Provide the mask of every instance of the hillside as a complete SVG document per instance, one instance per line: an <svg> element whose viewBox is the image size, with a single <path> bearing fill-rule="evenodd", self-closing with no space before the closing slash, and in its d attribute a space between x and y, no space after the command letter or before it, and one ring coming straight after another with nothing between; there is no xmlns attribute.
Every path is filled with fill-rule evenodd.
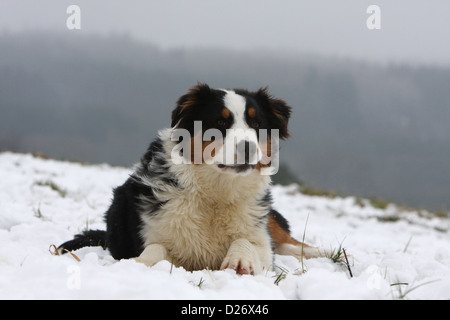
<svg viewBox="0 0 450 320"><path fill-rule="evenodd" d="M291 257L275 256L276 271L258 276L239 276L230 271L202 271L190 272L174 267L168 262L161 262L150 268L132 261L114 261L108 252L99 247L82 249L74 252L80 262L70 255L56 256L50 254L49 248L71 238L73 234L88 228L105 228L102 217L110 202L112 188L123 182L130 173L130 169L103 165L91 165L37 158L30 155L6 152L0 154L0 282L0 299L246 299L450 299L450 220L424 212L407 211L390 205L385 210L375 209L366 199L317 197L300 194L296 185L286 187L272 186L275 206L289 220L295 237L315 246L338 249L341 244L350 255L351 278L348 267L325 258L305 260L303 264Z"/></svg>
<svg viewBox="0 0 450 320"><path fill-rule="evenodd" d="M268 85L272 94L286 100L294 110L289 124L291 137L281 145L281 159L299 179L309 184L345 194L385 198L398 203L437 210L450 207L450 169L450 125L450 68L391 64L386 65L300 53L255 51L242 52L219 48L184 48L165 50L154 44L140 42L125 36L100 37L81 34L49 34L36 32L28 34L0 34L0 151L11 150L18 152L42 152L56 158L81 159L96 163L106 162L115 165L130 166L160 130L170 125L170 115L177 99L200 80L218 88L244 87L251 91Z"/></svg>

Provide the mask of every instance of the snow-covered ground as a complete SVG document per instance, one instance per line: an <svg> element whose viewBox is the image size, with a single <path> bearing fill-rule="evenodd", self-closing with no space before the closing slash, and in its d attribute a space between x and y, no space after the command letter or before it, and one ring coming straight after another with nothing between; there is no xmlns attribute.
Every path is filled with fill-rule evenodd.
<svg viewBox="0 0 450 320"><path fill-rule="evenodd" d="M36 158L34 156L0 152L0 299L400 299L450 299L450 222L448 218L439 218L426 212L408 212L391 205L385 210L375 209L364 200L365 206L357 205L352 197L334 199L306 196L299 193L296 186L285 187L273 186L275 206L290 222L293 234L298 240L304 237L307 243L329 249L337 249L341 244L350 256L350 267L353 277L345 265L335 263L325 258L305 260L303 264L292 257L276 256L276 270L259 276L240 276L229 270L188 272L163 261L151 268L132 261L115 261L108 252L98 247L84 248L74 252L80 262L70 255L54 256L48 251L51 244L58 245L84 229L104 229L103 214L111 202L112 188L122 183L130 173L130 169L113 167L106 165L89 165Z"/></svg>

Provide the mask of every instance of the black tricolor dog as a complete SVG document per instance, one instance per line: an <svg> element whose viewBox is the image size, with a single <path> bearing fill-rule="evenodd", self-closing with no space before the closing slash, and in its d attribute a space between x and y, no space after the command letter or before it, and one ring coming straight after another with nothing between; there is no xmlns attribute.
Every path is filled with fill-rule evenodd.
<svg viewBox="0 0 450 320"><path fill-rule="evenodd" d="M274 98L264 88L254 92L240 89L230 90L214 89L200 82L179 99L172 113L171 128L160 131L157 139L153 141L127 181L121 186L115 189L112 203L105 215L107 231L90 230L61 245L59 251L78 249L85 246L106 246L115 259L126 259L133 258L150 266L161 260L166 259L187 270L231 268L242 274L256 274L273 268L273 253L296 256L298 258L318 256L324 252L300 243L291 237L287 221L272 207L270 189L271 176L263 171L272 167L273 146L276 142L272 135L285 140L288 136L288 125L291 109L283 100ZM229 151L238 149L233 146L242 146L243 151L231 156ZM214 137L205 138L208 132L214 132ZM241 162L235 161L240 153L243 157ZM186 140L186 132L191 138Z"/></svg>

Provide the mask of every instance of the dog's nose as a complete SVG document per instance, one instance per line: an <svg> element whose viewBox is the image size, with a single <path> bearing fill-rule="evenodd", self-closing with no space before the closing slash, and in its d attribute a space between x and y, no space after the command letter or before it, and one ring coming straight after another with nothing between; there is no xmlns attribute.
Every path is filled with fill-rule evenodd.
<svg viewBox="0 0 450 320"><path fill-rule="evenodd" d="M256 160L257 148L256 144L254 142L250 142L245 140L246 141L242 141L237 144L237 156L238 154L237 164L256 164Z"/></svg>

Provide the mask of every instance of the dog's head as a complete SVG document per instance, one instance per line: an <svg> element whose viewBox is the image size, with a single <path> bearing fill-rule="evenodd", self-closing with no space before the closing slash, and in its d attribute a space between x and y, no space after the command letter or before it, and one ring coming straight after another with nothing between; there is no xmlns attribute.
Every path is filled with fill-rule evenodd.
<svg viewBox="0 0 450 320"><path fill-rule="evenodd" d="M264 168L274 168L274 157L278 149L278 139L285 139L289 136L288 129L288 121L292 110L283 100L272 97L265 87L253 92L242 89L227 90L210 88L207 84L199 84L193 87L184 95L180 97L172 114L173 139L182 142L174 154L182 154L183 159L195 164L211 164L218 170L229 173L244 175L254 170L260 171Z"/></svg>

